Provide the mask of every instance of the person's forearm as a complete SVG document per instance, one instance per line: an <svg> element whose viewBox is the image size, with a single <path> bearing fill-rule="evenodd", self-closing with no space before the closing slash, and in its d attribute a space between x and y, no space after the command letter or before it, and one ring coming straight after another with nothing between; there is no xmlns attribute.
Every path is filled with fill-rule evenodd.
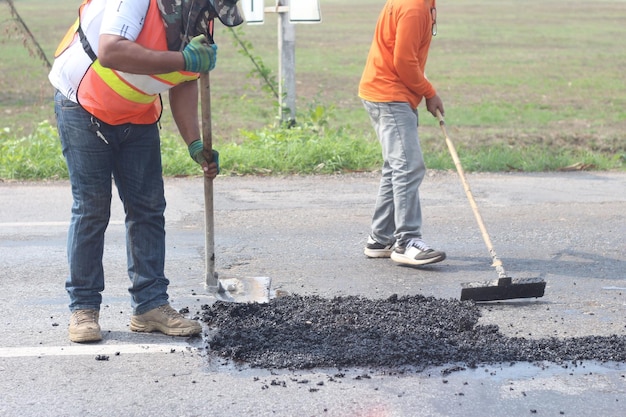
<svg viewBox="0 0 626 417"><path fill-rule="evenodd" d="M102 66L125 72L137 74L160 74L183 70L185 65L182 53L174 51L159 51L148 49L136 43L119 36L111 35L100 35L98 51L97 56Z"/></svg>
<svg viewBox="0 0 626 417"><path fill-rule="evenodd" d="M172 88L169 93L169 99L172 113L174 120L183 139L187 145L200 138L200 131L198 119L198 90L197 81L189 81Z"/></svg>

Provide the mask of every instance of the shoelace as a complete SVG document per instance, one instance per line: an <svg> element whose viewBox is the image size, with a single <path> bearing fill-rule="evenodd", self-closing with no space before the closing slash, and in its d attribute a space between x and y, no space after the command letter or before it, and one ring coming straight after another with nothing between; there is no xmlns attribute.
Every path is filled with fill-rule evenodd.
<svg viewBox="0 0 626 417"><path fill-rule="evenodd" d="M74 315L74 320L77 325L79 325L85 322L96 322L97 320L97 311L95 310L80 310L75 314Z"/></svg>
<svg viewBox="0 0 626 417"><path fill-rule="evenodd" d="M180 318L182 315L177 311L171 307L172 306L166 304L158 308L164 313L164 314L170 318Z"/></svg>
<svg viewBox="0 0 626 417"><path fill-rule="evenodd" d="M424 252L431 250L431 249L423 240L419 239L412 239L407 246L408 247L415 247L421 251Z"/></svg>

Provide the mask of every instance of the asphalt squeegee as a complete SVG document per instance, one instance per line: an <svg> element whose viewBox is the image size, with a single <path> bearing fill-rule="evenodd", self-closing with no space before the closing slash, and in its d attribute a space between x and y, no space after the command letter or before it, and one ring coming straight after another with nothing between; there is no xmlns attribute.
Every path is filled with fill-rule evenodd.
<svg viewBox="0 0 626 417"><path fill-rule="evenodd" d="M545 291L546 282L540 278L522 278L514 279L508 276L504 269L502 261L498 258L477 206L466 178L459 158L455 148L447 133L444 120L442 114L437 110L440 128L445 136L445 140L455 165L471 207L492 260L492 265L498 274L498 279L489 281L462 283L461 300L488 301L542 297Z"/></svg>

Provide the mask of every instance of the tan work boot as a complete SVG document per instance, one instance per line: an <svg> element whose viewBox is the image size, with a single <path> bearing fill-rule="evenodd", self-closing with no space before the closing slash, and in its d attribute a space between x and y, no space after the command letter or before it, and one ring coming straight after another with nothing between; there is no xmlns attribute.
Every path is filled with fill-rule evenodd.
<svg viewBox="0 0 626 417"><path fill-rule="evenodd" d="M92 342L102 340L101 329L98 323L99 317L99 311L94 309L82 309L73 311L70 319L69 332L69 337L70 341L79 343L86 342Z"/></svg>
<svg viewBox="0 0 626 417"><path fill-rule="evenodd" d="M182 314L172 308L169 304L165 304L140 315L132 315L130 326L131 331L140 332L149 332L158 331L167 335L174 336L189 336L201 333L202 327L197 321L184 318Z"/></svg>

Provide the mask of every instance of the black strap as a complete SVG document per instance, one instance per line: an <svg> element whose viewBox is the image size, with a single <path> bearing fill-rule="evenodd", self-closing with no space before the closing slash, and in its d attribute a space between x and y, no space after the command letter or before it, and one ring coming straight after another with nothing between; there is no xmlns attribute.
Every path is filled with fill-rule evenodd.
<svg viewBox="0 0 626 417"><path fill-rule="evenodd" d="M79 26L77 32L78 32L81 42L82 45L84 50L90 58L91 58L92 62L96 60L98 58L97 57L90 44L80 25Z"/></svg>

